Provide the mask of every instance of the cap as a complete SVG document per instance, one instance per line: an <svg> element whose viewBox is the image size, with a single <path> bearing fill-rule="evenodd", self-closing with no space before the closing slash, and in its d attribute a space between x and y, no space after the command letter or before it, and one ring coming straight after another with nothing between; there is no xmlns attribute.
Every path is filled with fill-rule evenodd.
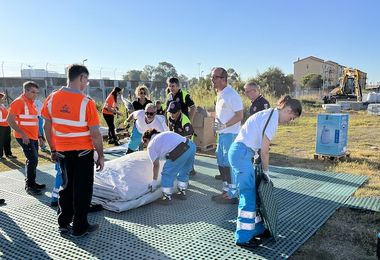
<svg viewBox="0 0 380 260"><path fill-rule="evenodd" d="M170 113L174 113L178 112L181 108L181 106L179 102L173 101L171 102L170 103L168 108L168 112Z"/></svg>

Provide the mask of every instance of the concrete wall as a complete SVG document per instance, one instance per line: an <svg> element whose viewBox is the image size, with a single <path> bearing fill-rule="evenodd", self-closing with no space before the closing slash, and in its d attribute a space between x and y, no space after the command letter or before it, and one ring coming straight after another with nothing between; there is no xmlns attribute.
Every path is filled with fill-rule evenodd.
<svg viewBox="0 0 380 260"><path fill-rule="evenodd" d="M149 89L151 93L151 99L153 100L166 98L165 97L166 82L143 82L133 81L111 80L102 79L104 80L90 80L90 85L85 91L87 95L88 95L96 101L103 102L114 87L119 87L124 90L124 97L133 99L135 98L134 93L136 87L140 84L145 84ZM9 97L8 101L12 100L19 96L22 92L22 84L29 79L21 78L0 78L0 92L5 92ZM40 94L39 98L42 100L50 94L54 89L58 89L66 85L66 78L41 78L39 79L32 79L40 86ZM187 87L186 83L181 85Z"/></svg>

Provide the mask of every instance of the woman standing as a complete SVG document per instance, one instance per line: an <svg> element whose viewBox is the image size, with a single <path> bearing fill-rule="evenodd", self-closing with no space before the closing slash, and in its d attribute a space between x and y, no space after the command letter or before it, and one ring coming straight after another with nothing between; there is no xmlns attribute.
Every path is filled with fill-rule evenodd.
<svg viewBox="0 0 380 260"><path fill-rule="evenodd" d="M148 88L144 85L140 85L136 88L135 93L136 98L137 96L137 100L133 101L132 106L133 104L134 111L139 110L144 110L147 104L152 103L151 99L150 101L149 98L149 92Z"/></svg>
<svg viewBox="0 0 380 260"><path fill-rule="evenodd" d="M178 181L177 185L178 187L178 192L173 195L174 198L185 200L186 198L186 190L188 186L189 173L192 169L194 162L196 148L193 142L190 141L185 137L170 131L161 133L154 129L149 129L143 133L142 139L144 144L147 148L148 154L153 164L153 179L149 187L152 192L158 188L158 181L157 181L160 160L166 160L163 167L161 181L163 196L157 202L161 204L168 205L172 203L172 196L175 177Z"/></svg>
<svg viewBox="0 0 380 260"><path fill-rule="evenodd" d="M116 135L115 130L114 119L114 115L120 115L120 113L117 104L117 98L121 93L121 88L117 87L116 86L108 96L105 102L103 109L103 116L108 126L108 143L111 144L119 145Z"/></svg>
<svg viewBox="0 0 380 260"><path fill-rule="evenodd" d="M4 104L5 100L5 93L0 93L0 160L5 160L4 156L3 158L4 152L6 157L12 159L12 158L16 158L16 156L12 155L11 148L11 130L9 125L6 120L8 115L8 112Z"/></svg>
<svg viewBox="0 0 380 260"><path fill-rule="evenodd" d="M249 117L241 129L233 144L231 145L228 155L230 164L231 163L234 181L239 192L239 201L237 222L237 226L235 234L236 244L242 247L255 248L257 244L255 237L261 235L265 232L265 228L262 219L256 212L256 174L251 160L260 149L259 155L261 158L263 171L266 179L270 181L269 172L269 149L270 143L275 134L279 124L286 124L291 121L300 116L302 112L302 107L299 101L288 96L284 96L277 103L278 107L274 109L269 109L261 111Z"/></svg>

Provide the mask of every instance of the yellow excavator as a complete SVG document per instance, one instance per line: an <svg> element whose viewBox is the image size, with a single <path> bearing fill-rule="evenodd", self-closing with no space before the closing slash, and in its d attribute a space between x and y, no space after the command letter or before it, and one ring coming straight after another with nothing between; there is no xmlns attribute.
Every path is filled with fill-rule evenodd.
<svg viewBox="0 0 380 260"><path fill-rule="evenodd" d="M366 73L363 72L357 69L348 68L344 68L342 73L342 77L340 78L340 82L339 87L334 88L328 95L323 98L325 104L330 103L336 103L337 100L343 100L362 101L362 88L365 88L366 82Z"/></svg>

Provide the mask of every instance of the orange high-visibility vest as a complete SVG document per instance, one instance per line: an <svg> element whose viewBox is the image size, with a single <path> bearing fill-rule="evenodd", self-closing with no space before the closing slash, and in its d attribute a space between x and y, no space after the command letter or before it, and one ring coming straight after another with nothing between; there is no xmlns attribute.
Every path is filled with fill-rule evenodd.
<svg viewBox="0 0 380 260"><path fill-rule="evenodd" d="M99 125L99 119L96 110L95 102L81 93L71 92L64 89L60 89L49 96L46 100L42 111L44 117L51 120L52 124L52 133L57 151L87 150L94 149L90 132L90 126ZM45 116L47 112L49 116Z"/></svg>
<svg viewBox="0 0 380 260"><path fill-rule="evenodd" d="M18 126L25 134L28 138L34 140L38 140L38 113L34 105L33 100L28 99L23 93L10 104L10 114L15 115L15 120ZM22 138L18 132L14 131L15 138Z"/></svg>
<svg viewBox="0 0 380 260"><path fill-rule="evenodd" d="M9 125L6 120L8 115L8 112L4 104L1 104L0 107L0 126L7 127L5 126L9 126Z"/></svg>
<svg viewBox="0 0 380 260"><path fill-rule="evenodd" d="M116 106L116 104L114 96L113 96L111 92L106 99L105 103L103 107L102 113L104 114L113 115L113 112L108 111L106 108L106 107L110 107L115 108Z"/></svg>

